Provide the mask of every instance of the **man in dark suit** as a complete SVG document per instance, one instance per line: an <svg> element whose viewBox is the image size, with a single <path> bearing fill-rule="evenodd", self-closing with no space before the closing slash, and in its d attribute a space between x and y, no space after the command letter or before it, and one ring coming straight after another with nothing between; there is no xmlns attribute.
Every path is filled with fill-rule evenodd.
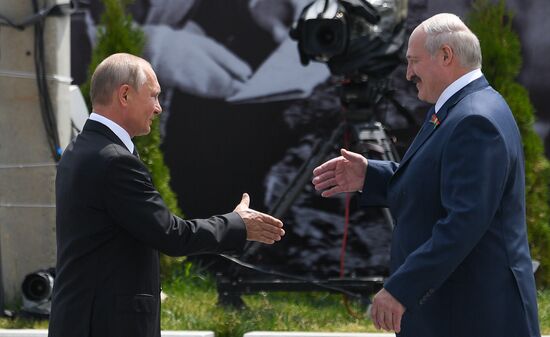
<svg viewBox="0 0 550 337"><path fill-rule="evenodd" d="M362 203L366 206L389 206L395 221L391 255L391 275L386 279L383 289L373 297L371 317L376 327L397 332L398 336L416 337L540 337L537 313L536 292L527 238L525 212L524 160L520 135L511 111L504 100L488 83L481 72L481 52L478 39L456 15L440 14L425 21L416 28L410 37L407 54L408 64L407 79L416 83L419 99L433 104L424 124L400 163L369 160L358 154L342 149L342 156L328 161L314 170L313 184L326 197L343 192L362 191Z"/></svg>
<svg viewBox="0 0 550 337"><path fill-rule="evenodd" d="M59 164L56 181L57 233L57 271L53 297L49 331L49 336L114 337L129 336L160 337L160 310L159 251L174 256L205 252L228 252L241 250L248 239L270 244L280 239L284 232L280 221L268 215L249 209L249 198L247 193L232 213L199 220L183 220L171 214L152 183L150 174L135 152L131 137L149 133L152 121L162 110L158 100L160 89L155 73L147 61L128 54L115 54L104 60L97 68L92 78L91 97L94 111L85 125L81 134L67 147Z"/></svg>

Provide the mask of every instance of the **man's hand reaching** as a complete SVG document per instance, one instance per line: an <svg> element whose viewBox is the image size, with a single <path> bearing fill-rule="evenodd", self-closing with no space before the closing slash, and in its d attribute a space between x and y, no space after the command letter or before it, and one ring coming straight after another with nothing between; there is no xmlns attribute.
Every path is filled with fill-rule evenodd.
<svg viewBox="0 0 550 337"><path fill-rule="evenodd" d="M317 191L322 191L322 197L329 197L339 193L348 192L355 192L363 188L368 162L366 158L360 154L342 149L340 157L334 158L315 168L313 172L314 177L312 181Z"/></svg>
<svg viewBox="0 0 550 337"><path fill-rule="evenodd" d="M268 244L272 244L275 242L280 240L285 233L283 229L283 223L279 220L269 215L254 210L249 208L250 202L250 198L248 194L244 192L241 202L236 207L234 211L240 215L246 225L247 233L247 240L252 241L256 241Z"/></svg>

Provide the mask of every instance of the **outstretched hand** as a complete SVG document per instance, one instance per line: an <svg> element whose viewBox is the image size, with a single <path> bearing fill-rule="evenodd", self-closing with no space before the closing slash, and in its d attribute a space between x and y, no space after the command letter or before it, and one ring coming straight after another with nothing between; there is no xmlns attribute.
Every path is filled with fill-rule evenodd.
<svg viewBox="0 0 550 337"><path fill-rule="evenodd" d="M355 192L363 188L368 162L366 158L357 153L341 149L342 156L332 159L314 169L313 173L314 177L312 181L316 190L323 191L321 195L324 197L329 197L339 193L348 192Z"/></svg>
<svg viewBox="0 0 550 337"><path fill-rule="evenodd" d="M267 214L259 212L249 208L250 202L250 198L248 194L244 192L241 202L236 207L234 211L240 215L244 222L247 230L247 240L252 241L256 241L268 244L272 244L276 241L279 241L285 233L283 229L283 223L279 220Z"/></svg>

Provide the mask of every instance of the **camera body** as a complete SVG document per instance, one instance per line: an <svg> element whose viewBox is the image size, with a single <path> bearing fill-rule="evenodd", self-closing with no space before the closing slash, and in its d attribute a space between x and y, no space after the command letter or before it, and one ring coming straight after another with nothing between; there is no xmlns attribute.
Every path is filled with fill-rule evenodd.
<svg viewBox="0 0 550 337"><path fill-rule="evenodd" d="M47 318L49 316L51 308L51 297L53 289L55 274L55 268L49 268L51 269L41 270L28 274L24 279L22 285L22 293L23 305L22 312L28 315Z"/></svg>
<svg viewBox="0 0 550 337"><path fill-rule="evenodd" d="M405 40L405 21L407 13L407 0L316 0L305 7L290 34L292 38L298 41L298 48L302 64L307 65L309 61L326 62L333 74L350 76L356 74L365 74L379 78L386 76L401 62L403 48Z"/></svg>

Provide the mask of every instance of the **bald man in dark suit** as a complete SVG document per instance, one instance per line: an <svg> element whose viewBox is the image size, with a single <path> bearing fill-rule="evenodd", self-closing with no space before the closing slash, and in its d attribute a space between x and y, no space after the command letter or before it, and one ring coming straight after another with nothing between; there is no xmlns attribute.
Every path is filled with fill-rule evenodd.
<svg viewBox="0 0 550 337"><path fill-rule="evenodd" d="M281 239L284 232L280 221L268 215L249 209L249 197L246 193L233 212L205 219L185 220L171 214L152 183L150 174L135 152L132 137L149 133L152 121L162 110L158 100L160 89L155 73L147 61L129 54L114 54L103 61L97 68L92 78L91 97L94 110L81 133L66 149L59 164L56 181L57 241L57 268L49 330L49 337L123 337L160 337L160 302L159 251L169 255L176 256L207 252L236 252L242 250L247 239L270 244Z"/></svg>

